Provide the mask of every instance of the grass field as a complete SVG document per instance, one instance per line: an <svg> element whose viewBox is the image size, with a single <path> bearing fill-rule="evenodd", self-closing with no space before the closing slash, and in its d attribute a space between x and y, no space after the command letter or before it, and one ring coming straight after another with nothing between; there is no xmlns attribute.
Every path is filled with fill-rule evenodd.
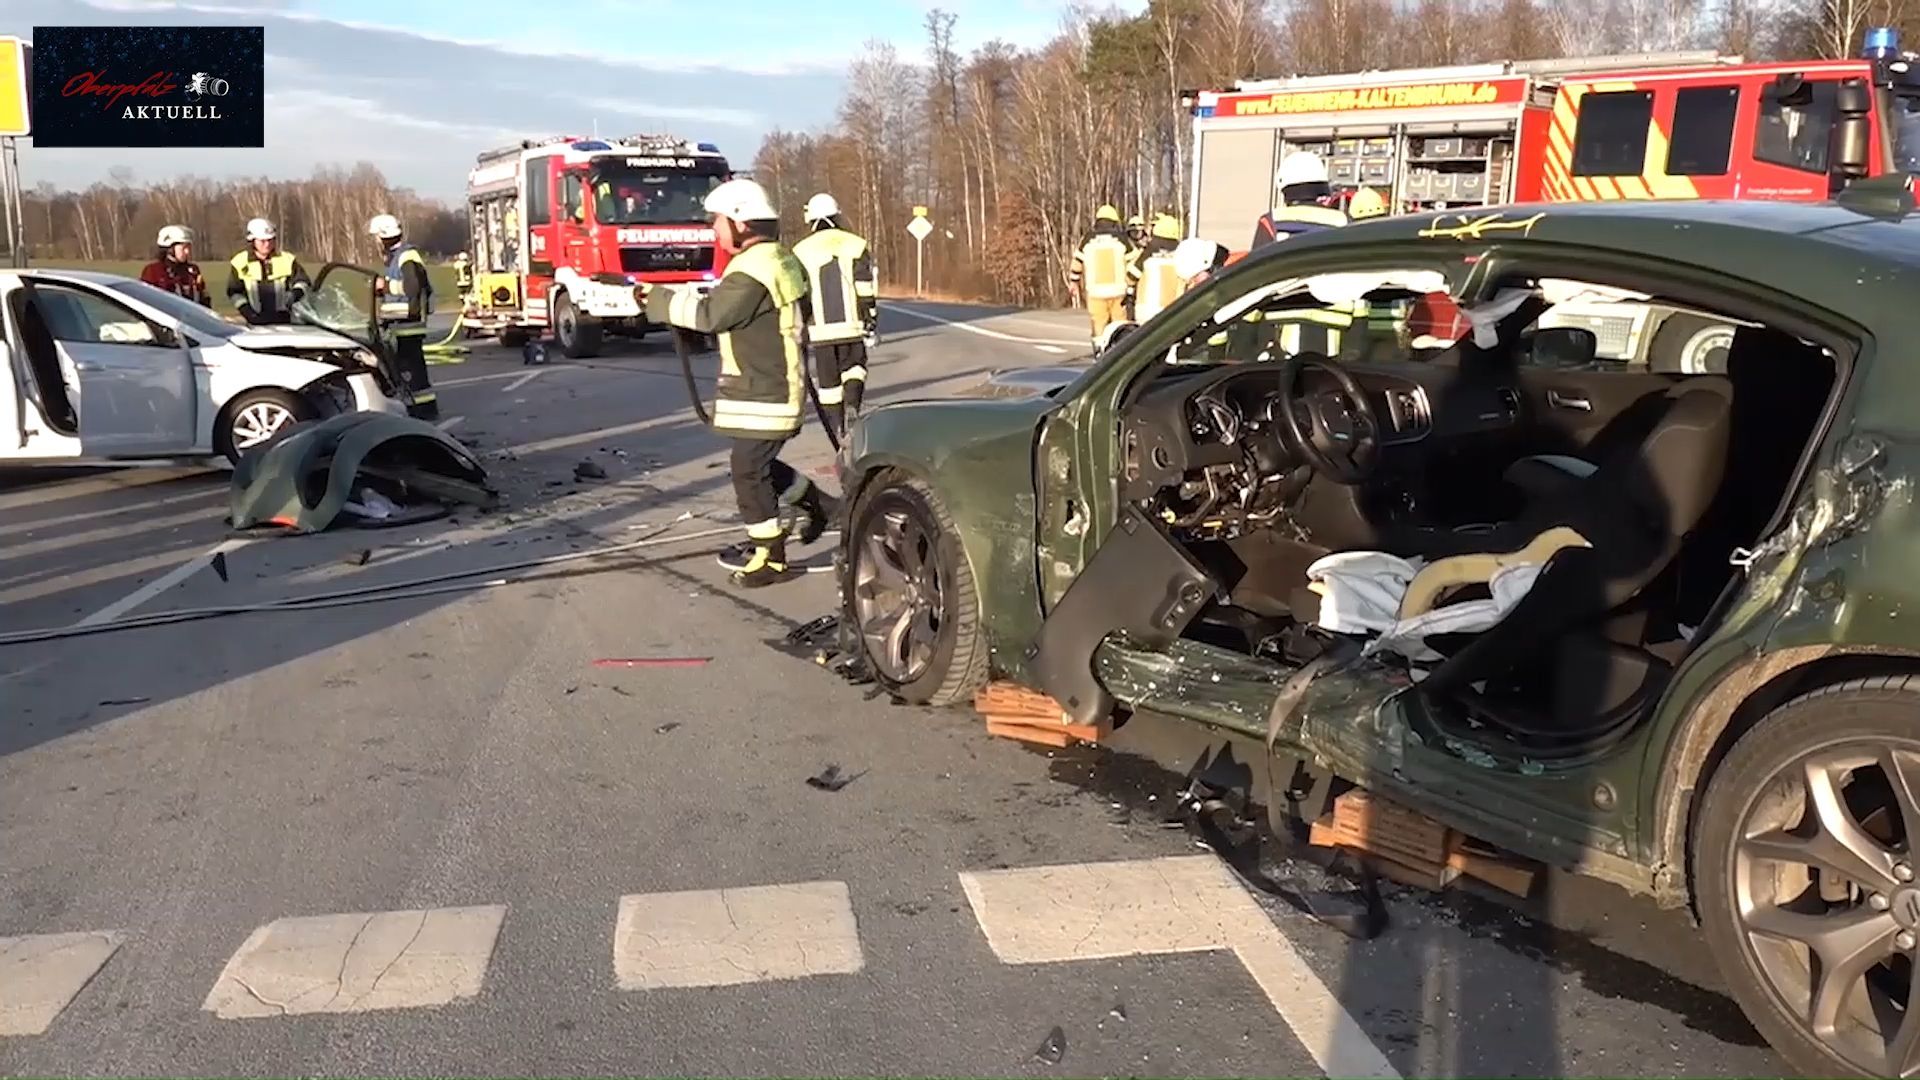
<svg viewBox="0 0 1920 1080"><path fill-rule="evenodd" d="M42 268L79 269L99 271L137 278L145 262L133 260L50 260L33 264ZM229 271L225 261L201 260L200 265L213 301L215 311L224 315L232 313L233 309L224 292ZM451 299L456 296L454 267L450 264L429 264L429 275L436 297L436 311L449 311L457 313L457 303ZM311 264L307 266L309 273L318 273L320 264Z"/></svg>

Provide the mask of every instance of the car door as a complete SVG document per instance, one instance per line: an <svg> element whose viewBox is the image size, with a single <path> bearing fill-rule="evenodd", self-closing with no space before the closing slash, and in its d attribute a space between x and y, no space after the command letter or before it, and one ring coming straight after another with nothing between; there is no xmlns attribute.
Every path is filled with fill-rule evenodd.
<svg viewBox="0 0 1920 1080"><path fill-rule="evenodd" d="M191 354L177 330L119 300L81 284L40 278L32 281L36 307L44 318L62 363L79 387L79 432L83 453L90 457L188 453L194 447L195 381Z"/></svg>

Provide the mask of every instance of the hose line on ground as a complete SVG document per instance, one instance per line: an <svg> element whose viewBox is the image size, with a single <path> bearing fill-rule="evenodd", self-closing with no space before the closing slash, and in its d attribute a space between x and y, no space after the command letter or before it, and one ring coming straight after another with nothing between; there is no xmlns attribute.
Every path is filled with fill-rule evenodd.
<svg viewBox="0 0 1920 1080"><path fill-rule="evenodd" d="M0 647L29 644L241 614L299 611L426 597L535 580L531 577L502 578L497 575L588 559L605 557L633 550L737 534L737 527L727 526L663 536L687 517L663 524L636 540L593 549L445 573L411 581L351 588L261 603L200 607L125 617L101 623L0 633ZM492 580L473 582L464 580L489 576Z"/></svg>
<svg viewBox="0 0 1920 1080"><path fill-rule="evenodd" d="M438 342L428 343L423 346L423 350L430 359L437 359L443 363L461 362L455 357L463 357L471 351L468 346L452 344L461 331L464 319L464 310L456 319L447 337Z"/></svg>

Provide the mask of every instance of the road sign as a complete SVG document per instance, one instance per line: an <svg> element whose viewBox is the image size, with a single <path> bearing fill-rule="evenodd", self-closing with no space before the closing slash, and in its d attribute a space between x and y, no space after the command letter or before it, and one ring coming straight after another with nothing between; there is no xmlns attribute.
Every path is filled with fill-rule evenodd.
<svg viewBox="0 0 1920 1080"><path fill-rule="evenodd" d="M922 241L933 231L933 227L925 217L914 217L907 227L907 231L918 241Z"/></svg>
<svg viewBox="0 0 1920 1080"><path fill-rule="evenodd" d="M19 137L28 135L30 131L27 80L29 49L18 37L0 35L0 137Z"/></svg>
<svg viewBox="0 0 1920 1080"><path fill-rule="evenodd" d="M925 206L914 206L912 213L917 218L924 218L929 216L929 209Z"/></svg>

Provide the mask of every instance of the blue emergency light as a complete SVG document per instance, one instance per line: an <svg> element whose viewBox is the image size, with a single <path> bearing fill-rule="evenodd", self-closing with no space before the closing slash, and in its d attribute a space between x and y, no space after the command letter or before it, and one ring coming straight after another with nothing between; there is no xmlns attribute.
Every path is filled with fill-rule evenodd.
<svg viewBox="0 0 1920 1080"><path fill-rule="evenodd" d="M612 149L610 144L601 140L592 139L575 141L571 145L571 149L581 151L603 151Z"/></svg>
<svg viewBox="0 0 1920 1080"><path fill-rule="evenodd" d="M702 152L713 153L718 153L719 150L716 144L705 142L697 144L697 149Z"/></svg>
<svg viewBox="0 0 1920 1080"><path fill-rule="evenodd" d="M1875 60L1891 59L1899 56L1899 30L1895 27L1873 27L1865 32L1862 56L1866 59Z"/></svg>

